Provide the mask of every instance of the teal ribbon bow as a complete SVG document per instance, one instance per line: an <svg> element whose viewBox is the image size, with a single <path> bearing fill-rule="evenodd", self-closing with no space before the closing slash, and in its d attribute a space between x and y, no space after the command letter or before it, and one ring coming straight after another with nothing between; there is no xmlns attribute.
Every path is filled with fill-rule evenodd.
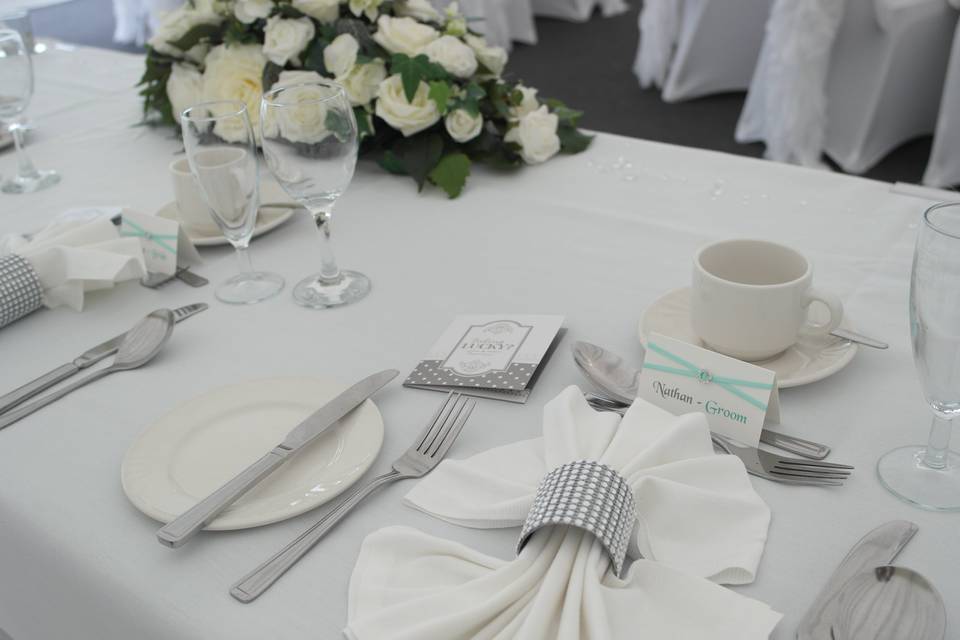
<svg viewBox="0 0 960 640"><path fill-rule="evenodd" d="M177 251L175 244L172 248L167 242L169 240L177 241L178 235L162 234L156 234L145 229L130 220L124 219L122 224L130 228L129 230L121 230L121 235L129 237L137 237L142 238L157 245L166 250L175 256Z"/></svg>
<svg viewBox="0 0 960 640"><path fill-rule="evenodd" d="M769 390L774 389L772 384L712 375L708 370L698 367L692 363L652 342L648 342L647 348L679 364L682 368L652 363L644 363L643 368L697 379L701 383L707 384L712 383L717 384L729 392L763 411L767 411L767 404L761 402L742 391L738 387L742 387Z"/></svg>

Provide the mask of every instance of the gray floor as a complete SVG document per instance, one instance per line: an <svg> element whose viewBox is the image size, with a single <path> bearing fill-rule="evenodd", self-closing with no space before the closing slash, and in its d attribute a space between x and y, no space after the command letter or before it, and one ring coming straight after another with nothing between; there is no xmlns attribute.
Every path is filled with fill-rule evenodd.
<svg viewBox="0 0 960 640"><path fill-rule="evenodd" d="M557 97L586 112L582 122L584 127L635 137L758 157L762 155L763 145L739 145L733 139L733 133L744 99L744 93L725 94L674 104L664 104L656 90L641 90L631 70L637 46L637 14L640 0L634 0L635 6L629 13L611 18L596 16L583 25L548 19L537 19L540 42L535 46L516 45L507 72L539 89L541 95ZM73 0L68 3L34 11L32 15L35 33L81 44L105 47L135 49L131 47L119 47L112 42L113 22L111 0ZM902 145L866 175L881 180L919 182L930 152L931 138L925 137Z"/></svg>

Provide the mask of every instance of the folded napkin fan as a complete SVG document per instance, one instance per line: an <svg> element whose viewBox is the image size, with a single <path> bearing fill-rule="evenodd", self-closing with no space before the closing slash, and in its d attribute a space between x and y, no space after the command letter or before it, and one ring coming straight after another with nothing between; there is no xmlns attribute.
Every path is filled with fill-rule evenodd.
<svg viewBox="0 0 960 640"><path fill-rule="evenodd" d="M752 582L766 541L770 511L753 489L739 458L714 455L706 420L699 413L677 417L639 399L623 417L591 410L576 387L568 388L544 408L544 437L499 447L465 460L446 460L405 497L409 504L439 518L468 527L519 527L525 519L541 479L552 469L575 460L598 460L620 473L633 490L638 516L632 543L632 563L621 580L612 570L604 548L594 536L577 528L559 526L538 530L514 560L502 560L408 528L390 527L366 538L350 583L347 636L353 640L461 639L602 640L626 638L745 640L767 637L781 617L767 606L718 585Z"/></svg>

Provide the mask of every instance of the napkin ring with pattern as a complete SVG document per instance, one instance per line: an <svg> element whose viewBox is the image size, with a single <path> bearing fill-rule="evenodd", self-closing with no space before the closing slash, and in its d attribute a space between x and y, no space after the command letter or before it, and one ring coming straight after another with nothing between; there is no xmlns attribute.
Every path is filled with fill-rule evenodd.
<svg viewBox="0 0 960 640"><path fill-rule="evenodd" d="M16 254L0 256L0 328L34 311L42 306L43 292L38 276L33 268L27 260Z"/></svg>
<svg viewBox="0 0 960 640"><path fill-rule="evenodd" d="M549 472L541 482L525 521L517 547L518 554L537 529L552 525L564 525L584 529L600 540L608 554L615 571L619 575L622 569L630 538L637 518L637 511L632 491L626 480L618 473L606 465L592 460L579 460L562 465Z"/></svg>

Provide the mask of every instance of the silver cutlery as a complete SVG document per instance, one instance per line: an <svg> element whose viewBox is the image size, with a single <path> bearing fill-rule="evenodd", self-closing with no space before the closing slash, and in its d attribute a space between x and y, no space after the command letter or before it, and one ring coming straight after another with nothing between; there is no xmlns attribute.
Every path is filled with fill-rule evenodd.
<svg viewBox="0 0 960 640"><path fill-rule="evenodd" d="M178 279L188 285L195 288L201 287L209 284L209 280L190 270L190 267L178 267L174 274L149 273L141 279L141 283L144 287L155 289L175 279Z"/></svg>
<svg viewBox="0 0 960 640"><path fill-rule="evenodd" d="M112 364L45 396L0 415L0 429L8 426L74 391L92 382L114 373L138 368L153 359L170 337L175 323L173 312L168 309L160 309L152 312L125 334L118 346L116 355Z"/></svg>
<svg viewBox="0 0 960 640"><path fill-rule="evenodd" d="M830 335L855 343L869 347L882 350L886 349L890 346L886 343L843 328L838 328L830 332Z"/></svg>
<svg viewBox="0 0 960 640"><path fill-rule="evenodd" d="M713 442L724 451L741 459L748 473L755 476L787 484L795 484L829 486L840 486L849 476L854 467L847 465L826 462L815 460L781 457L769 452L741 444L731 438L712 432Z"/></svg>
<svg viewBox="0 0 960 640"><path fill-rule="evenodd" d="M0 414L4 413L13 407L38 394L115 353L126 334L123 333L88 350L69 363L61 366L0 397ZM173 310L174 321L178 323L207 309L209 305L205 303L194 303Z"/></svg>
<svg viewBox="0 0 960 640"><path fill-rule="evenodd" d="M352 509L375 490L389 483L399 480L424 476L439 464L457 438L474 408L477 400L467 398L457 393L450 393L426 427L407 451L393 463L392 470L375 478L368 484L353 492L315 524L277 553L231 587L230 594L243 603L251 602L262 594L301 558Z"/></svg>
<svg viewBox="0 0 960 640"><path fill-rule="evenodd" d="M604 391L605 397L598 394L591 394L594 399L608 405L612 411L618 402L624 407L629 406L637 397L640 372L614 353L588 342L578 341L573 346L573 357L579 369L593 384ZM823 444L767 429L761 429L760 442L812 459L821 460L829 455L831 449ZM641 359L646 355L641 346Z"/></svg>
<svg viewBox="0 0 960 640"><path fill-rule="evenodd" d="M160 543L171 548L177 548L185 543L238 499L285 462L298 451L304 448L398 375L398 370L389 369L374 374L355 384L324 405L291 430L284 440L251 465L215 491L159 530L156 535Z"/></svg>
<svg viewBox="0 0 960 640"><path fill-rule="evenodd" d="M847 582L856 575L877 566L887 565L894 560L899 553L918 531L917 525L908 521L899 520L885 523L869 532L855 544L834 571L826 584L801 620L797 633L797 640L824 640L830 638L831 628L838 616L836 611L837 597Z"/></svg>

